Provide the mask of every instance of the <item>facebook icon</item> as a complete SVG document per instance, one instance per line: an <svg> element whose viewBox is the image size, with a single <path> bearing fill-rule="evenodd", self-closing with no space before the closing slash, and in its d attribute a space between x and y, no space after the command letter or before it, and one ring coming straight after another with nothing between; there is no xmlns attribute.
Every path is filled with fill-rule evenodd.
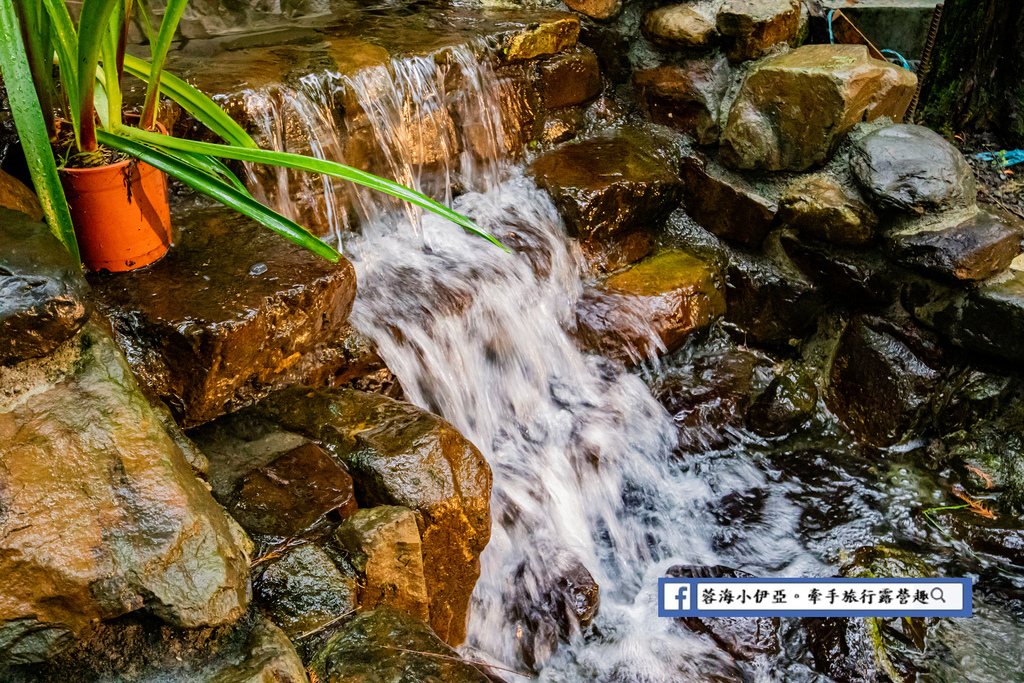
<svg viewBox="0 0 1024 683"><path fill-rule="evenodd" d="M692 609L691 600L691 581L684 579L678 579L665 577L659 579L659 616L666 617L682 616Z"/></svg>

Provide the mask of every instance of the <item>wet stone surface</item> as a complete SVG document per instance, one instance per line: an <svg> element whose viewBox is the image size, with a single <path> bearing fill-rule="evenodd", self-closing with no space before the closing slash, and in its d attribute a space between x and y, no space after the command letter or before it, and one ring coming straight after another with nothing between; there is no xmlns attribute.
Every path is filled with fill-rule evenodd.
<svg viewBox="0 0 1024 683"><path fill-rule="evenodd" d="M874 211L850 188L845 187L827 175L815 175L801 178L791 185L780 200L778 218L780 225L791 228L803 237L823 242L849 246L861 246L872 243L879 220Z"/></svg>
<svg viewBox="0 0 1024 683"><path fill-rule="evenodd" d="M800 4L795 0L726 0L718 13L716 22L718 30L725 40L727 52L731 61L737 62L762 57L773 47L781 43L792 44L797 38L800 22Z"/></svg>
<svg viewBox="0 0 1024 683"><path fill-rule="evenodd" d="M79 266L45 224L17 211L0 207L0 365L11 364L23 360L45 356L74 335L88 319L92 311L92 294Z"/></svg>
<svg viewBox="0 0 1024 683"><path fill-rule="evenodd" d="M680 169L686 210L699 224L710 232L727 240L755 248L764 240L772 226L779 208L777 202L763 195L746 179L724 168L714 160L701 156L684 158Z"/></svg>
<svg viewBox="0 0 1024 683"><path fill-rule="evenodd" d="M166 256L152 266L125 274L93 273L89 278L95 292L98 309L108 317L142 387L152 395L166 401L184 427L196 426L252 402L277 387L304 381L321 382L344 369L348 362L343 345L350 331L346 323L355 293L355 272L346 260L330 263L228 209L197 207L177 213L177 223L183 230Z"/></svg>
<svg viewBox="0 0 1024 683"><path fill-rule="evenodd" d="M685 61L680 65L661 66L638 71L634 74L633 83L646 105L652 121L679 129L692 135L699 145L712 145L718 142L721 105L730 81L730 73L727 60L720 56Z"/></svg>
<svg viewBox="0 0 1024 683"><path fill-rule="evenodd" d="M642 30L645 37L660 46L672 49L684 49L701 48L707 46L717 38L717 30L715 24L715 17L708 17L710 7L703 11L685 4L677 4L653 9L645 15L642 24Z"/></svg>
<svg viewBox="0 0 1024 683"><path fill-rule="evenodd" d="M771 382L765 390L752 403L747 416L747 424L755 432L766 437L778 437L792 432L807 422L817 408L818 392L814 379L810 374L791 367L785 370Z"/></svg>

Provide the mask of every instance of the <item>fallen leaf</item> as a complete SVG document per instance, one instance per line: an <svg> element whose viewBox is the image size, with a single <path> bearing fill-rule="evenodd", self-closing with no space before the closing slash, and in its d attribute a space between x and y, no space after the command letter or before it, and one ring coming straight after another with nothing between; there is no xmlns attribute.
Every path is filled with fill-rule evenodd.
<svg viewBox="0 0 1024 683"><path fill-rule="evenodd" d="M960 484L954 484L951 488L952 493L966 503L971 511L983 517L990 519L996 519L996 515L986 508L983 503L970 497Z"/></svg>

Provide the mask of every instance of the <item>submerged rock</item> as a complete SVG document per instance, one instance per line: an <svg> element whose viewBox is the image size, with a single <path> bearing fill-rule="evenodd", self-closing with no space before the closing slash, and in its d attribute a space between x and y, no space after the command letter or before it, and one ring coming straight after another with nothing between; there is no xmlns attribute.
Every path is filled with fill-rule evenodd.
<svg viewBox="0 0 1024 683"><path fill-rule="evenodd" d="M368 610L384 604L423 621L429 621L429 600L425 581L422 548L415 514L407 508L395 506L380 506L360 511L348 519L336 532L336 540L347 553L348 560L361 576L358 601L360 610Z"/></svg>
<svg viewBox="0 0 1024 683"><path fill-rule="evenodd" d="M267 616L291 638L312 632L355 610L357 605L357 585L354 577L343 575L324 551L312 542L287 549L276 559L270 560L254 583L254 593Z"/></svg>
<svg viewBox="0 0 1024 683"><path fill-rule="evenodd" d="M708 635L723 649L736 658L742 660L751 660L760 655L770 655L778 653L780 649L779 629L781 620L777 617L683 617L676 620L691 631ZM748 573L722 566L697 566L675 565L666 570L666 576L681 578L753 578Z"/></svg>
<svg viewBox="0 0 1024 683"><path fill-rule="evenodd" d="M79 266L46 225L19 211L0 208L0 365L45 356L74 335L90 317L92 310L92 295Z"/></svg>
<svg viewBox="0 0 1024 683"><path fill-rule="evenodd" d="M681 251L668 250L651 257L607 279L601 288L584 295L577 308L577 335L586 347L623 361L636 361L678 348L691 332L707 326L714 318L725 313L725 301L718 287L718 274L705 262Z"/></svg>
<svg viewBox="0 0 1024 683"><path fill-rule="evenodd" d="M358 616L322 646L309 663L309 670L319 683L355 683L385 680L389 683L423 683L427 681L450 683L491 683L491 678L485 673L486 668L463 661L456 651L440 640L430 629L428 625L401 612L383 606Z"/></svg>
<svg viewBox="0 0 1024 683"><path fill-rule="evenodd" d="M699 155L683 159L680 172L683 183L686 210L702 227L724 239L752 247L760 245L770 230L779 208L776 202L764 196L750 182L723 168L714 161Z"/></svg>
<svg viewBox="0 0 1024 683"><path fill-rule="evenodd" d="M791 45L797 40L800 23L800 5L798 0L727 0L718 13L716 22L718 30L726 40L727 52L730 60L736 62L762 57L774 46L783 43Z"/></svg>
<svg viewBox="0 0 1024 683"><path fill-rule="evenodd" d="M969 218L951 224L942 223L893 231L886 236L886 245L893 258L904 265L921 269L949 279L972 281L983 280L1005 271L1020 252L1024 235L1024 222L1009 213L980 210Z"/></svg>
<svg viewBox="0 0 1024 683"><path fill-rule="evenodd" d="M775 171L803 171L825 163L855 124L885 116L901 120L916 89L916 78L913 73L884 61L871 58L865 45L808 45L759 63L749 71L731 108L721 141L722 160L735 168Z"/></svg>
<svg viewBox="0 0 1024 683"><path fill-rule="evenodd" d="M747 424L755 432L764 437L777 437L792 432L806 422L816 409L817 405L818 393L813 377L797 369L789 368L776 377L752 404L747 416Z"/></svg>
<svg viewBox="0 0 1024 683"><path fill-rule="evenodd" d="M633 82L641 97L645 101L650 117L654 122L679 129L692 135L699 145L710 145L718 142L721 105L730 81L730 72L727 60L721 56L687 61L678 66L661 66L635 72Z"/></svg>
<svg viewBox="0 0 1024 683"><path fill-rule="evenodd" d="M470 595L479 575L479 555L490 537L490 503L491 471L479 451L446 421L411 405L382 396L348 389L307 389L298 387L273 394L246 413L273 422L283 429L317 441L347 466L354 480L359 506L396 505L413 509L419 522L426 585L430 600L430 622L437 634L449 643L460 644L465 637L466 617Z"/></svg>
<svg viewBox="0 0 1024 683"><path fill-rule="evenodd" d="M966 543L973 551L1003 558L1016 565L1024 566L1024 524L1014 515L1002 512L992 517L983 516L969 509L954 509L950 510L939 510L933 513L936 520L942 528L947 530L958 539Z"/></svg>
<svg viewBox="0 0 1024 683"><path fill-rule="evenodd" d="M686 4L677 4L653 9L645 15L641 26L644 36L658 45L672 49L689 49L705 47L717 37L715 21L696 8Z"/></svg>
<svg viewBox="0 0 1024 683"><path fill-rule="evenodd" d="M945 352L933 335L904 320L889 320L878 316L862 315L852 319L841 337L830 371L830 390L826 400L827 405L858 438L876 446L889 446L899 442L913 433L925 416L931 398L939 386L946 367Z"/></svg>
<svg viewBox="0 0 1024 683"><path fill-rule="evenodd" d="M93 321L49 358L0 369L0 539L0 631L1 657L14 662L38 661L48 657L93 624L146 607L170 624L191 628L229 623L241 616L249 599L249 563L228 518L201 484L139 390L124 358L110 336Z"/></svg>
<svg viewBox="0 0 1024 683"><path fill-rule="evenodd" d="M346 322L355 294L355 274L349 262L330 263L232 211L205 207L181 215L182 234L164 258L145 269L124 273L95 273L90 276L99 309L107 315L142 387L167 403L185 427L198 425L251 402L274 388L304 381L320 382L345 367L348 361L343 345L350 332Z"/></svg>
<svg viewBox="0 0 1024 683"><path fill-rule="evenodd" d="M794 229L803 236L821 241L850 246L861 246L869 243L873 240L878 222L878 217L870 207L851 191L824 174L801 178L789 187L779 203L778 221L783 226Z"/></svg>
<svg viewBox="0 0 1024 683"><path fill-rule="evenodd" d="M918 213L975 205L975 184L972 171L963 155L938 134L922 126L900 124L873 131L855 142L850 157L850 164L855 178L867 195L879 208Z"/></svg>
<svg viewBox="0 0 1024 683"><path fill-rule="evenodd" d="M681 183L673 169L658 153L654 141L640 135L621 133L613 136L568 143L537 158L528 169L538 185L549 193L565 219L570 236L579 238L585 249L598 255L610 268L642 258L651 250L651 235L678 205L681 198Z"/></svg>

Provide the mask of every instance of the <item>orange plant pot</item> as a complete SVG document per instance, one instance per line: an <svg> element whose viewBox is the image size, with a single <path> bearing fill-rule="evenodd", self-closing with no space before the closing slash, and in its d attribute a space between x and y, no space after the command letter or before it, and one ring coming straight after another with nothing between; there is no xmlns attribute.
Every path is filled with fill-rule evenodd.
<svg viewBox="0 0 1024 683"><path fill-rule="evenodd" d="M92 270L127 271L148 265L163 257L171 244L170 214L164 172L133 158L116 164L88 169L61 169L59 173L69 207L83 263Z"/></svg>

